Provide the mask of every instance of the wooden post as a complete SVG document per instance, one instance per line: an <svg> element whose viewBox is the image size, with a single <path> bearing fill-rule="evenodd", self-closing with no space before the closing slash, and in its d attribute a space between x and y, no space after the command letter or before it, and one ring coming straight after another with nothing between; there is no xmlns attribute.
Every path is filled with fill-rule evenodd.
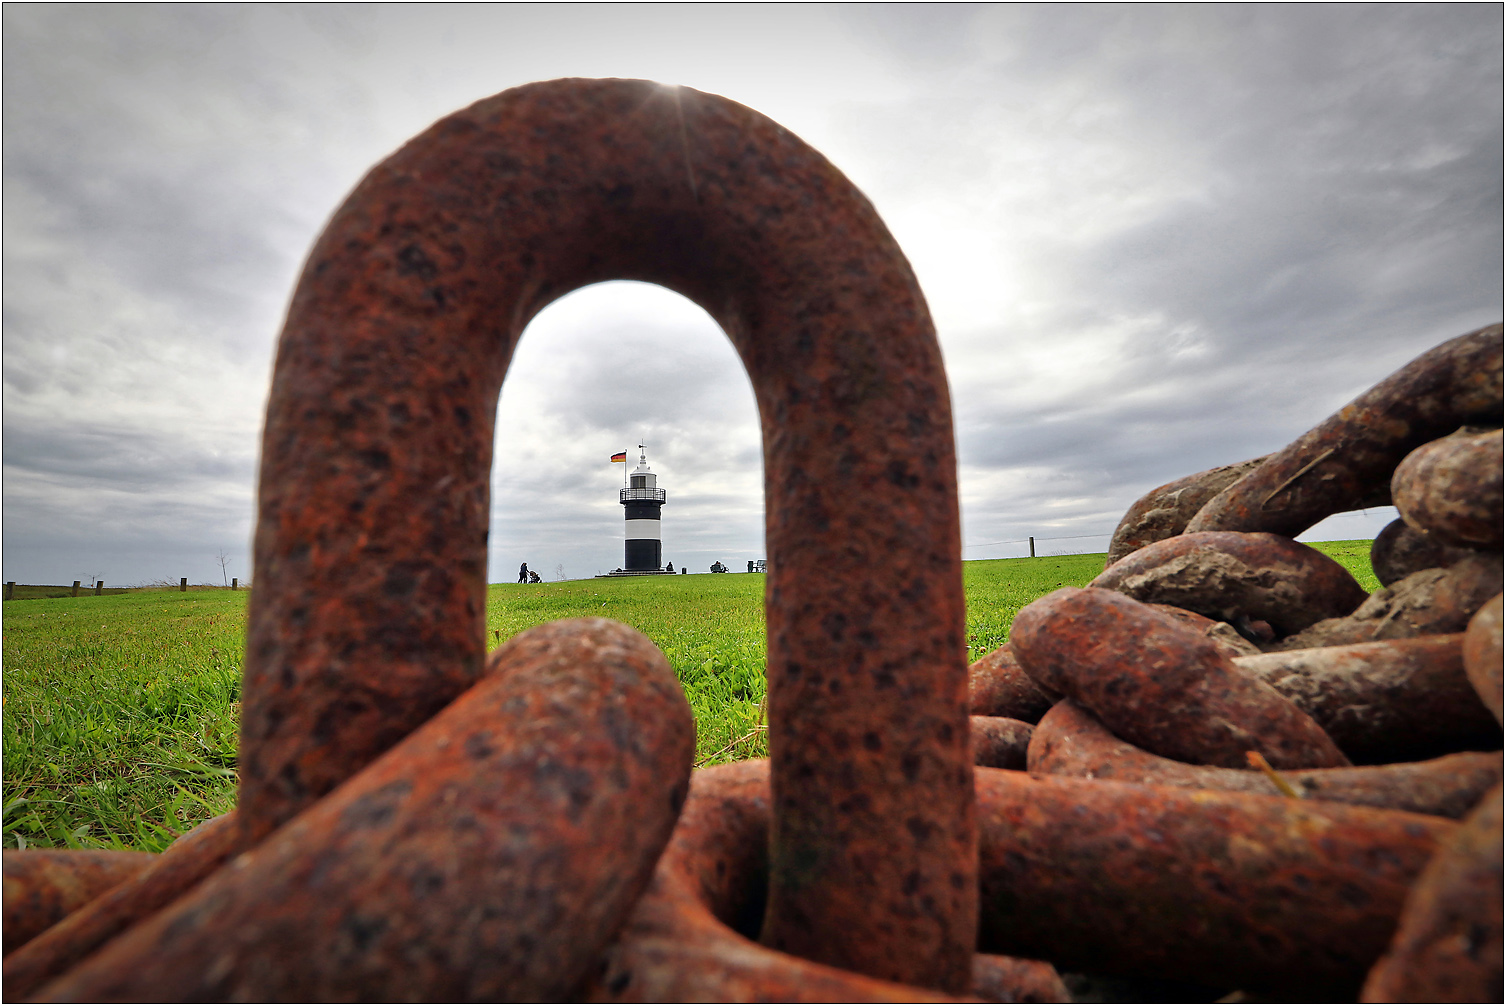
<svg viewBox="0 0 1506 1006"><path fill-rule="evenodd" d="M98 580L95 585L94 592L96 596L102 595L103 585L103 580Z"/></svg>
<svg viewBox="0 0 1506 1006"><path fill-rule="evenodd" d="M71 596L76 597L78 596L81 582L82 581L76 580L72 582Z"/></svg>
<svg viewBox="0 0 1506 1006"><path fill-rule="evenodd" d="M1033 536L1029 536L1029 552L1031 558L1035 557L1035 540Z"/></svg>
<svg viewBox="0 0 1506 1006"><path fill-rule="evenodd" d="M233 591L238 590L238 578L231 578L231 590Z"/></svg>
<svg viewBox="0 0 1506 1006"><path fill-rule="evenodd" d="M187 592L187 577L182 577L180 580L180 592Z"/></svg>
<svg viewBox="0 0 1506 1006"><path fill-rule="evenodd" d="M7 581L5 585L4 594L4 600L9 600L13 599L14 595L15 581Z"/></svg>

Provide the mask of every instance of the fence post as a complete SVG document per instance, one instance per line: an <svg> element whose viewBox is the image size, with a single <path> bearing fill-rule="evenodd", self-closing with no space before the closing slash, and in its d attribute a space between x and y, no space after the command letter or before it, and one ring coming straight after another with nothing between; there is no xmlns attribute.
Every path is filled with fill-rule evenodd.
<svg viewBox="0 0 1506 1006"><path fill-rule="evenodd" d="M5 585L4 594L4 600L12 600L14 595L15 581L7 581Z"/></svg>
<svg viewBox="0 0 1506 1006"><path fill-rule="evenodd" d="M238 578L231 578L231 590L233 591L238 590Z"/></svg>
<svg viewBox="0 0 1506 1006"><path fill-rule="evenodd" d="M180 592L186 592L188 583L188 578L183 576L180 580Z"/></svg>
<svg viewBox="0 0 1506 1006"><path fill-rule="evenodd" d="M1031 558L1035 557L1035 540L1033 536L1029 536L1029 552Z"/></svg>
<svg viewBox="0 0 1506 1006"><path fill-rule="evenodd" d="M81 582L79 579L72 582L71 593L72 597L78 597Z"/></svg>
<svg viewBox="0 0 1506 1006"><path fill-rule="evenodd" d="M97 580L95 584L94 593L97 596L102 595L103 585L103 580Z"/></svg>

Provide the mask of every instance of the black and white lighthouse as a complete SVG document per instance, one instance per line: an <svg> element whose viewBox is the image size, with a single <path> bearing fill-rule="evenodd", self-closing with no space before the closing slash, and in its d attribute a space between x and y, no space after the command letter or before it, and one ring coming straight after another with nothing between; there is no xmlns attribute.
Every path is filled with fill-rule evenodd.
<svg viewBox="0 0 1506 1006"><path fill-rule="evenodd" d="M620 501L625 509L625 572L661 572L663 562L661 536L661 510L666 501L665 491L656 487L656 477L648 467L646 453L640 444L640 457L637 467L628 474L628 486L621 490Z"/></svg>

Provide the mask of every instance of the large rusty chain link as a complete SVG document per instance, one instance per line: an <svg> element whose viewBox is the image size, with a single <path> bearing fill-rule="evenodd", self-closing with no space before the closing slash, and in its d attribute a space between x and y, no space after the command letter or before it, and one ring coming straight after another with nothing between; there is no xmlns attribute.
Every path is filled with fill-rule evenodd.
<svg viewBox="0 0 1506 1006"><path fill-rule="evenodd" d="M731 338L755 388L765 448L767 544L774 561L767 585L771 811L762 943L836 968L955 993L969 987L977 921L977 858L967 714L956 472L948 391L928 309L906 260L867 200L823 157L759 113L715 95L631 80L558 80L510 90L445 118L372 170L330 220L301 274L279 345L264 434L244 684L236 837L200 864L211 880L45 992L55 998L134 995L163 983L184 995L274 997L343 987L358 995L384 987L378 952L405 911L437 899L457 927L559 892L518 883L482 888L459 860L475 814L458 814L449 830L408 834L394 821L423 818L456 792L391 795L460 753L431 751L438 733L472 730L456 700L483 677L488 481L498 391L526 323L555 298L589 283L622 278L660 283L701 305ZM637 720L560 779L533 780L536 800L511 809L543 842L559 785L595 793L620 766L655 734ZM625 819L588 847L556 846L560 875L581 883L651 870L667 830L656 818L634 863L617 863L612 843L631 844ZM381 870L398 869L410 841L434 857L405 906L376 898ZM562 939L596 953L612 927L593 938L557 903L528 951ZM675 818L665 767L621 795ZM389 958L391 968L464 969L464 960L416 965L404 957L451 951L434 933ZM320 862L375 842L368 880ZM512 994L559 994L581 978L578 960L546 984L515 987ZM244 953L204 954L199 941L232 932L245 935ZM291 927L294 890L319 923ZM500 994L486 984L443 987L457 997ZM482 784L456 766L459 793ZM320 985L339 961L354 971ZM682 777L691 755L675 736ZM617 923L638 892L624 890ZM616 665L586 661L598 676Z"/></svg>

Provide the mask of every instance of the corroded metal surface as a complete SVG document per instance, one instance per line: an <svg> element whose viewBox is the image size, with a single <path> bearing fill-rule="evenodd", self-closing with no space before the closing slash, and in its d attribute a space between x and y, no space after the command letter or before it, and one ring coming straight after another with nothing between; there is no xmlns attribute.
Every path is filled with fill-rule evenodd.
<svg viewBox="0 0 1506 1006"><path fill-rule="evenodd" d="M1466 630L1463 646L1463 660L1467 676L1480 698L1491 711L1498 723L1502 721L1503 705L1503 596L1498 594L1474 615Z"/></svg>
<svg viewBox="0 0 1506 1006"><path fill-rule="evenodd" d="M1365 764L1412 761L1461 750L1491 751L1501 748L1502 730L1481 702L1466 674L1462 650L1463 635L1453 634L1286 651L1236 658L1235 665L1279 691L1315 720L1354 763Z"/></svg>
<svg viewBox="0 0 1506 1006"><path fill-rule="evenodd" d="M1350 762L1312 719L1273 689L1240 670L1208 638L1144 604L1110 590L1091 588L1061 588L1021 610L1014 619L1010 644L1020 664L1033 679L1088 708L1118 736L1157 754L1188 762L1238 768L1246 765L1246 751L1257 750L1279 769L1345 766Z"/></svg>
<svg viewBox="0 0 1506 1006"><path fill-rule="evenodd" d="M971 743L974 764L978 766L1017 770L1026 768L1028 749L1032 734L1032 725L1019 720L1003 717L970 716Z"/></svg>
<svg viewBox="0 0 1506 1006"><path fill-rule="evenodd" d="M3 959L4 995L10 1001L28 999L43 983L67 970L126 929L163 908L225 864L235 852L239 832L234 812L211 820L189 832L152 861L147 869L102 894Z"/></svg>
<svg viewBox="0 0 1506 1006"><path fill-rule="evenodd" d="M1258 654L1262 652L1259 646L1242 636L1230 623L1208 617L1170 604L1152 603L1148 606L1195 630L1206 637L1228 656L1235 657ZM1271 638L1274 632L1264 620L1248 620L1243 623L1251 633L1256 633L1262 638ZM1262 626L1265 631L1259 631Z"/></svg>
<svg viewBox="0 0 1506 1006"><path fill-rule="evenodd" d="M924 1002L958 1001L928 990L881 981L796 958L757 943L768 864L766 836L770 811L768 762L750 761L700 770L692 775L689 798L650 885L618 940L609 947L586 995L590 1002ZM975 954L970 964L972 994L997 1002L1068 1002L1055 968L1041 961Z"/></svg>
<svg viewBox="0 0 1506 1006"><path fill-rule="evenodd" d="M1389 586L1409 575L1422 570L1447 567L1470 554L1468 550L1448 545L1411 527L1403 520L1399 518L1386 526L1372 542L1370 556L1372 570L1383 586Z"/></svg>
<svg viewBox="0 0 1506 1006"><path fill-rule="evenodd" d="M1051 706L1054 700L1043 694L1018 665L1009 647L1005 644L969 665L969 712L974 716L1003 717L1034 724Z"/></svg>
<svg viewBox="0 0 1506 1006"><path fill-rule="evenodd" d="M618 939L609 946L584 996L593 1002L874 1002L957 1001L932 991L883 981L822 965L771 949L755 941L761 927L769 863L767 838L770 815L770 769L768 761L749 761L697 771L691 776L689 797L650 884Z"/></svg>
<svg viewBox="0 0 1506 1006"><path fill-rule="evenodd" d="M989 954L976 954L973 963L972 994L985 1002L1000 1003L1071 1003L1073 1000L1056 969L1047 962Z"/></svg>
<svg viewBox="0 0 1506 1006"><path fill-rule="evenodd" d="M702 305L727 333L748 371L759 408L765 452L769 704L773 768L772 869L765 937L773 946L863 972L961 992L968 983L976 894L956 472L948 388L927 307L905 258L867 200L826 160L766 117L718 96L636 80L563 80L525 86L482 101L441 121L371 171L326 227L303 270L279 347L263 442L256 552L258 583L249 611L241 754L241 809L248 848L398 741L472 683L481 669L489 469L499 386L524 325L549 302L580 286L613 278L658 282Z"/></svg>
<svg viewBox="0 0 1506 1006"><path fill-rule="evenodd" d="M982 904L979 950L1050 960L1061 970L1132 976L1168 977L1232 988L1283 992L1310 1001L1355 994L1371 964L1387 945L1411 883L1459 824L1435 817L1305 800L1060 778L1033 779L1027 774L978 768Z"/></svg>
<svg viewBox="0 0 1506 1006"><path fill-rule="evenodd" d="M1264 462L1265 456L1236 464L1221 466L1181 478L1151 490L1133 504L1118 524L1108 547L1105 565L1110 566L1132 552L1160 540L1182 534L1188 522L1210 499Z"/></svg>
<svg viewBox="0 0 1506 1006"><path fill-rule="evenodd" d="M571 619L521 632L491 656L489 675L400 744L227 868L40 992L50 1001L152 1000L211 1001L445 1001L554 1000L570 998L647 883L686 794L695 738L694 722L680 686L662 653L642 633L606 619Z"/></svg>
<svg viewBox="0 0 1506 1006"><path fill-rule="evenodd" d="M1146 752L1113 736L1099 721L1070 701L1061 702L1041 720L1034 733L1028 752L1028 769L1034 775L1064 776L1185 788L1225 790L1283 796L1274 781L1260 771L1190 765ZM1285 771L1280 776L1301 798L1462 818L1502 779L1502 754L1498 753L1456 753L1428 761L1379 766Z"/></svg>
<svg viewBox="0 0 1506 1006"><path fill-rule="evenodd" d="M1363 990L1361 1002L1495 1002L1501 999L1503 978L1503 808L1501 788L1497 788L1432 859L1410 894L1390 949L1371 971Z"/></svg>
<svg viewBox="0 0 1506 1006"><path fill-rule="evenodd" d="M1502 411L1502 326L1498 323L1448 341L1425 353L1364 393L1297 440L1269 457L1261 466L1210 500L1188 524L1187 531L1266 531L1293 537L1329 515L1373 504L1388 485L1396 465L1414 449L1470 423L1500 427Z"/></svg>
<svg viewBox="0 0 1506 1006"><path fill-rule="evenodd" d="M1348 615L1367 599L1365 591L1343 566L1317 550L1275 534L1226 532L1188 533L1149 545L1110 567L1093 580L1089 586L1115 590L1143 602L1171 604L1221 621L1260 620L1269 623L1279 637L1295 633L1323 619Z"/></svg>
<svg viewBox="0 0 1506 1006"><path fill-rule="evenodd" d="M1500 548L1503 536L1503 434L1501 429L1479 432L1466 431L1428 443L1410 453L1397 467L1392 478L1392 497L1403 519L1416 529L1451 545L1481 548Z"/></svg>
<svg viewBox="0 0 1506 1006"><path fill-rule="evenodd" d="M156 859L155 854L117 850L62 849L34 849L30 850L3 850L3 952L7 955L82 906L148 868Z"/></svg>
<svg viewBox="0 0 1506 1006"><path fill-rule="evenodd" d="M1489 599L1502 590L1502 555L1476 552L1443 569L1426 569L1413 573L1374 593L1348 617L1326 619L1275 643L1275 649L1301 649L1462 632L1473 615Z"/></svg>

